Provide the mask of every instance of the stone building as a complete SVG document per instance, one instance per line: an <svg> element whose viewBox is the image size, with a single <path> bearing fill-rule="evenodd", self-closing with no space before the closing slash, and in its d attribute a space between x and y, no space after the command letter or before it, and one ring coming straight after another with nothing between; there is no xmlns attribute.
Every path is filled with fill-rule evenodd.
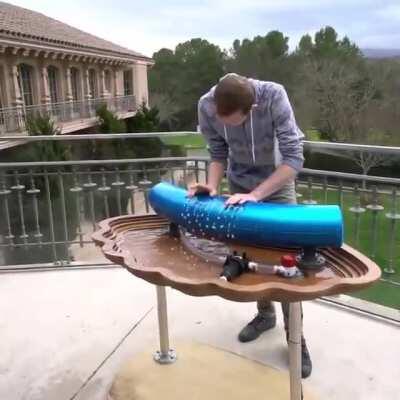
<svg viewBox="0 0 400 400"><path fill-rule="evenodd" d="M26 119L40 113L49 113L64 133L70 133L94 126L96 122L95 111L100 104L105 103L122 118L128 118L134 114L138 104L148 101L147 70L152 63L150 58L80 30L36 12L6 3L0 1L0 134L19 134L24 132Z"/></svg>

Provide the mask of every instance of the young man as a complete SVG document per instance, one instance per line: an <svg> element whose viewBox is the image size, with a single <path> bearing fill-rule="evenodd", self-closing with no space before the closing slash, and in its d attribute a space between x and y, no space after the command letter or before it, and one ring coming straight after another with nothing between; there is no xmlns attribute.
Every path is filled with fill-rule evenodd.
<svg viewBox="0 0 400 400"><path fill-rule="evenodd" d="M200 129L207 141L211 159L207 184L196 183L189 188L189 197L201 192L208 192L211 196L216 195L226 167L231 195L227 200L228 205L240 204L250 201L258 202L263 201L285 203L296 203L294 180L304 161L302 140L304 136L298 127L285 89L279 84L250 79L234 74L228 74L221 79L218 84L200 99L198 107L198 114ZM246 342L254 340L263 332L274 327L276 323L275 309L270 301L258 301L258 314L239 334L239 341ZM302 377L307 377L311 374L312 364L303 336L302 341ZM289 304L282 303L286 334L288 329Z"/></svg>

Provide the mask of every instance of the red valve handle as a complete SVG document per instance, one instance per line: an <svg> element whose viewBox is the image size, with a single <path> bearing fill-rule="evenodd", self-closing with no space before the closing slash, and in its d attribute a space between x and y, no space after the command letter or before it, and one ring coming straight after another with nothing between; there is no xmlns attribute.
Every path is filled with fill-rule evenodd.
<svg viewBox="0 0 400 400"><path fill-rule="evenodd" d="M297 262L295 256L290 254L286 255L283 255L281 258L281 265L287 268L290 268L296 266Z"/></svg>

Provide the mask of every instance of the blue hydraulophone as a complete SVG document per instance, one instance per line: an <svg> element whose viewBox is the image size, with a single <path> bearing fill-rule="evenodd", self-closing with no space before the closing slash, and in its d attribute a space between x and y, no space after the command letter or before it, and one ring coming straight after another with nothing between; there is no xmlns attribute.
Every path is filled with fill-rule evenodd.
<svg viewBox="0 0 400 400"><path fill-rule="evenodd" d="M334 205L297 205L249 202L240 206L225 207L226 197L218 196L198 195L192 198L187 198L187 191L165 182L161 182L152 188L149 195L150 204L156 212L193 233L221 240L233 240L245 244L261 246L288 247L340 247L343 242L343 220L340 208Z"/></svg>

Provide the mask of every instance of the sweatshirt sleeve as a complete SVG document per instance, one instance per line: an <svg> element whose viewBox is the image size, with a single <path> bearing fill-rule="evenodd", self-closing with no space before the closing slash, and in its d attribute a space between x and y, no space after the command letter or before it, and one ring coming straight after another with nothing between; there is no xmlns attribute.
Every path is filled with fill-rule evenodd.
<svg viewBox="0 0 400 400"><path fill-rule="evenodd" d="M274 126L275 134L277 138L279 146L279 150L282 156L282 163L287 165L298 171L302 169L304 161L303 150L303 141L304 135L297 125L291 105L286 92L283 86L279 85L272 99L271 110Z"/></svg>
<svg viewBox="0 0 400 400"><path fill-rule="evenodd" d="M226 163L228 156L228 146L226 142L222 136L220 136L210 123L209 118L203 109L202 101L200 99L198 106L198 119L200 130L205 138L207 143L207 147L210 154L211 161L219 161L223 163Z"/></svg>

